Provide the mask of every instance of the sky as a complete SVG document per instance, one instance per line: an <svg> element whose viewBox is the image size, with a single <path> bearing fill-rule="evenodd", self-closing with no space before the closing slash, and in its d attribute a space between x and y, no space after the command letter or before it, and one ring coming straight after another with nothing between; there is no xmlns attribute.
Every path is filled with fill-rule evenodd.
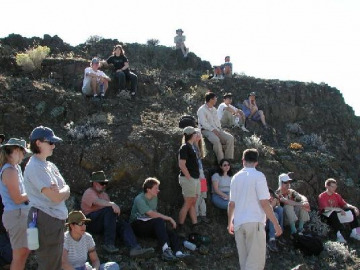
<svg viewBox="0 0 360 270"><path fill-rule="evenodd" d="M186 45L193 53L214 65L223 63L225 56L230 54L234 72L265 79L293 80L306 82L325 83L340 90L344 97L346 103L353 107L356 115L360 116L359 86L360 60L360 0L230 0L226 1L214 0L184 0L180 1L152 0L113 1L75 0L50 1L46 0L18 1L3 1L1 5L3 23L0 29L0 37L5 37L12 33L28 37L37 36L42 38L44 34L57 35L72 46L85 42L87 38L93 35L114 39L127 43L137 42L145 44L148 39L158 39L161 45L172 46L176 28L182 28L186 37Z"/></svg>

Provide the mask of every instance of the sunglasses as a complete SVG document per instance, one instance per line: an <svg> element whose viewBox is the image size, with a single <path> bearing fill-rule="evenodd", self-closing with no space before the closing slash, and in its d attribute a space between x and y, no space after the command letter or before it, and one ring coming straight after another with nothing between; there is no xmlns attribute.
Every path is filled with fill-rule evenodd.
<svg viewBox="0 0 360 270"><path fill-rule="evenodd" d="M72 223L79 226L87 225L86 224L85 222L79 222L77 223Z"/></svg>
<svg viewBox="0 0 360 270"><path fill-rule="evenodd" d="M223 164L222 167L226 167L231 165L227 163L228 164Z"/></svg>
<svg viewBox="0 0 360 270"><path fill-rule="evenodd" d="M44 140L44 141L41 142L48 143L50 145L54 145L54 142Z"/></svg>
<svg viewBox="0 0 360 270"><path fill-rule="evenodd" d="M286 181L288 182L283 182L283 184L290 184L291 181Z"/></svg>
<svg viewBox="0 0 360 270"><path fill-rule="evenodd" d="M105 186L109 183L106 182L98 182L100 185Z"/></svg>

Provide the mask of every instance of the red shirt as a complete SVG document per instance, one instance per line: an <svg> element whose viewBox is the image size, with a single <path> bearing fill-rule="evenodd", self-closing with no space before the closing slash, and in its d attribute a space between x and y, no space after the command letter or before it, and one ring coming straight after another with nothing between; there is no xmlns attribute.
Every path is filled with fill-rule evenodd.
<svg viewBox="0 0 360 270"><path fill-rule="evenodd" d="M343 207L347 204L343 198L338 193L334 193L331 195L329 195L326 191L322 193L321 193L318 198L318 202L319 210L322 211L327 207L332 207L345 208Z"/></svg>
<svg viewBox="0 0 360 270"><path fill-rule="evenodd" d="M81 206L82 212L86 215L92 212L98 211L99 210L105 207L106 206L100 206L92 204L99 198L108 201L110 201L108 194L104 192L100 193L97 192L91 187L84 192L81 202Z"/></svg>

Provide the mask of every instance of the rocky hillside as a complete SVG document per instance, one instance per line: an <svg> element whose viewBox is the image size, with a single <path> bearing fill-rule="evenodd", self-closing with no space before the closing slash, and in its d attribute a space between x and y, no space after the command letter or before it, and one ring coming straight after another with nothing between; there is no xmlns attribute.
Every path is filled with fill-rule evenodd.
<svg viewBox="0 0 360 270"><path fill-rule="evenodd" d="M96 56L107 59L118 40L104 40L91 44L83 44L73 47L65 43L58 36L27 39L15 34L0 40L0 133L5 133L8 137L20 137L27 138L34 127L41 125L52 127L57 135L64 139L64 143L58 145L51 160L59 167L64 177L71 187L73 195L68 203L69 209L78 208L81 195L89 185L89 175L92 171L104 170L112 182L109 188L110 195L121 207L125 219L128 214L133 199L138 192L144 179L149 176L155 176L161 181L160 210L176 218L182 202L180 188L177 181L178 170L176 156L181 140L181 130L177 127L180 116L184 114L196 115L197 108L204 102L204 94L209 89L220 95L224 92L233 92L235 103L242 102L250 91L256 91L258 104L265 114L271 129L265 130L255 122L248 127L252 132L246 134L236 129L230 131L235 137L235 168L241 168L240 156L243 150L249 147L256 147L261 153L259 168L267 177L269 186L277 189L277 175L283 172L293 171L295 180L294 187L309 198L311 205L315 210L317 196L323 189L324 181L331 176L339 180L339 191L348 202L359 205L360 149L360 119L354 115L352 108L346 105L340 91L325 84L306 83L293 81L267 80L236 74L234 78L217 81L200 79L202 75L211 70L210 63L202 60L191 52L186 60L176 51L168 47L137 44L123 44L131 66L138 75L139 79L138 95L132 100L125 93L118 94L114 85L110 87L107 98L101 102L95 102L81 95L81 87L84 68L88 66L90 57ZM123 269L239 269L234 241L226 232L226 213L216 210L208 201L208 215L214 222L206 229L212 240L208 255L197 255L196 264L187 266L181 263L169 266L157 259L131 261L125 252L111 259L122 262ZM265 269L289 269L302 262L310 269L355 269L359 259L359 244L350 241L347 251L349 256L327 253L321 258L306 258L292 248L283 249L280 262L278 255L271 254ZM17 66L14 55L35 43L50 46L51 56L43 61L41 70L27 74ZM207 151L204 164L207 170L214 168L215 158L210 146L207 142ZM111 75L111 70L104 69L106 73ZM297 148L295 142L303 147Z"/></svg>

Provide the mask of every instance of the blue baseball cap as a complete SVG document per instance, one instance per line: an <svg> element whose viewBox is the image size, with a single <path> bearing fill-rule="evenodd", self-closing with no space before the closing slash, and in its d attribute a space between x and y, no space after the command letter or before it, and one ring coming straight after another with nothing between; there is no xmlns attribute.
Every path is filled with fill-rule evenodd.
<svg viewBox="0 0 360 270"><path fill-rule="evenodd" d="M62 141L62 139L56 136L55 135L52 129L42 126L38 126L40 127L37 127L31 132L30 137L30 141L39 140L44 140L49 141L54 143Z"/></svg>

